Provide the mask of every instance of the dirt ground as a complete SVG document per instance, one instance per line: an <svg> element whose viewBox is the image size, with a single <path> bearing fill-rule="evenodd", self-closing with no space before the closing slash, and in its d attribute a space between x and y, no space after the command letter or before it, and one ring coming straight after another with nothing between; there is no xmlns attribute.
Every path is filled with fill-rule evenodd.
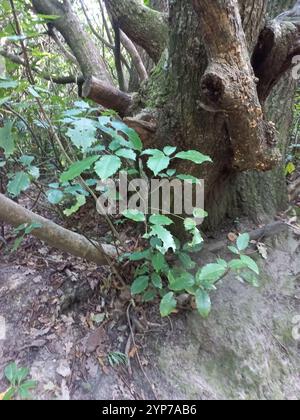
<svg viewBox="0 0 300 420"><path fill-rule="evenodd" d="M258 289L243 285L230 278L226 279L213 297L214 310L209 320L202 320L191 311L183 312L168 319L160 320L157 307L131 307L128 291L120 288L108 271L48 248L29 236L15 254L7 254L2 247L0 257L0 319L5 326L5 337L0 337L0 393L8 387L1 374L7 364L13 361L30 368L30 376L39 382L32 398L73 400L86 399L204 399L300 399L299 360L300 343L293 339L293 319L300 314L300 277L299 238L290 233L267 244L268 256L266 261L258 256L258 262L262 269L262 287ZM128 353L131 366L111 366L110 359L117 352ZM130 327L135 331L133 343ZM128 313L135 326L128 322ZM209 259L216 256L205 256Z"/></svg>

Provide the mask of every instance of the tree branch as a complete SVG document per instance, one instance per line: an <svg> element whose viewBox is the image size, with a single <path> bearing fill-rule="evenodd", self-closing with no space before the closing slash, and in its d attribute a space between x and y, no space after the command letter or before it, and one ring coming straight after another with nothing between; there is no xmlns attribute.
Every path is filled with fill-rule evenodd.
<svg viewBox="0 0 300 420"><path fill-rule="evenodd" d="M105 64L101 56L101 52L83 28L79 19L73 11L69 0L64 0L63 3L56 0L31 0L36 12L42 14L59 16L59 18L51 22L55 28L61 33L77 60L85 79L90 80L91 76L94 80L98 79L98 83L94 84L93 97L86 96L91 99L97 97L97 103L115 110L120 113L125 114L131 102L131 97L114 87L112 79L106 68ZM98 86L100 89L95 96L94 93ZM105 94L104 98L101 97L102 93ZM87 93L89 89L83 90Z"/></svg>
<svg viewBox="0 0 300 420"><path fill-rule="evenodd" d="M300 26L275 19L267 24L261 33L252 58L252 63L256 76L259 80L258 87L259 98L263 102L267 99L272 89L286 72L293 66L293 57L300 54Z"/></svg>
<svg viewBox="0 0 300 420"><path fill-rule="evenodd" d="M148 74L142 59L135 45L123 31L120 31L121 42L129 54L132 60L132 62L136 69L139 76L141 82L142 82L148 79Z"/></svg>
<svg viewBox="0 0 300 420"><path fill-rule="evenodd" d="M60 85L71 84L80 83L82 84L84 80L82 76L66 75L68 76L58 76L52 75L46 72L44 72L37 68L32 66L31 68L33 72L34 72L41 78L47 81L50 81L56 84L62 84ZM25 63L23 59L19 56L15 54L9 52L5 50L0 50L0 55L18 65L25 67Z"/></svg>
<svg viewBox="0 0 300 420"><path fill-rule="evenodd" d="M101 265L107 265L107 257L116 257L116 251L114 247L109 245L102 245L105 254L101 252L99 247L95 242L95 246L83 236L63 228L55 223L36 214L15 203L0 193L0 220L15 227L17 227L23 224L28 224L30 225L34 223L41 225L40 229L35 229L31 234L51 246L58 249L72 254L73 255Z"/></svg>
<svg viewBox="0 0 300 420"><path fill-rule="evenodd" d="M100 104L107 108L112 108L118 111L122 117L129 113L132 102L132 97L128 94L119 90L108 84L92 76L87 78L86 78L84 83L82 87L82 95L84 98L88 98L99 104ZM111 106L113 103L113 107Z"/></svg>
<svg viewBox="0 0 300 420"><path fill-rule="evenodd" d="M206 49L209 64L201 82L201 98L204 103L204 108L217 112L223 112L227 117L228 132L230 136L234 154L234 167L240 171L255 169L261 171L271 170L279 161L281 157L276 145L275 126L265 120L261 104L258 98L256 80L251 63L245 35L239 10L238 0L193 0L194 8L198 15L200 28Z"/></svg>
<svg viewBox="0 0 300 420"><path fill-rule="evenodd" d="M156 62L158 62L166 46L168 37L168 26L164 14L151 9L145 6L138 0L105 0L106 7L113 19L118 21L123 32L134 42L144 48L152 59Z"/></svg>

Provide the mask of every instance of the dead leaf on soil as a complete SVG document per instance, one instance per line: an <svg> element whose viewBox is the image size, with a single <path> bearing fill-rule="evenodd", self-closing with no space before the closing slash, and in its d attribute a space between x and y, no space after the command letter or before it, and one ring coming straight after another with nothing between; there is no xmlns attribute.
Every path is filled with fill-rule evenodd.
<svg viewBox="0 0 300 420"><path fill-rule="evenodd" d="M58 374L64 378L66 378L70 376L71 374L71 370L69 364L67 360L62 360L59 365L59 366L56 371Z"/></svg>
<svg viewBox="0 0 300 420"><path fill-rule="evenodd" d="M87 353L91 353L95 352L101 345L103 347L107 340L107 336L105 331L103 327L101 327L91 333L88 337L85 344L85 352Z"/></svg>
<svg viewBox="0 0 300 420"><path fill-rule="evenodd" d="M262 257L263 259L267 260L268 256L268 251L266 245L263 243L257 243L257 248L259 253Z"/></svg>
<svg viewBox="0 0 300 420"><path fill-rule="evenodd" d="M238 237L235 233L231 232L228 234L228 237L229 241L235 243Z"/></svg>
<svg viewBox="0 0 300 420"><path fill-rule="evenodd" d="M137 348L135 345L130 351L128 354L129 359L130 358L134 358L137 353Z"/></svg>

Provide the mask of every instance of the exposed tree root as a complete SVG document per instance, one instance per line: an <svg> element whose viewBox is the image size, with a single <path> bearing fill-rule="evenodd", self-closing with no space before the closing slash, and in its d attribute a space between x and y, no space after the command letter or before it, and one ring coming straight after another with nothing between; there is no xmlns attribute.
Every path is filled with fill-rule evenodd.
<svg viewBox="0 0 300 420"><path fill-rule="evenodd" d="M281 221L277 221L264 226L264 227L254 230L248 234L250 234L251 241L252 240L259 240L279 234L289 229L288 225L285 222ZM205 250L213 253L218 252L224 248L228 245L228 241L216 241L218 242L213 241L205 247Z"/></svg>
<svg viewBox="0 0 300 420"><path fill-rule="evenodd" d="M88 261L97 263L99 265L107 265L108 263L106 257L116 257L116 248L110 245L101 245L102 252L96 244L94 245L87 239L83 236L62 227L49 220L34 213L28 210L1 194L0 195L0 220L13 226L13 227L17 227L23 224L31 224L36 223L40 225L41 227L33 231L31 234L53 247L69 253L75 256L80 257Z"/></svg>

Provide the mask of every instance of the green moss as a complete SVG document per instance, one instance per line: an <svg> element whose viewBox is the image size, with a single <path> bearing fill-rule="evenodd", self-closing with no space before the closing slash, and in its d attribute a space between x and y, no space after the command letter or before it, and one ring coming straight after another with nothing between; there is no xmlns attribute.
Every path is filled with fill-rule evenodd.
<svg viewBox="0 0 300 420"><path fill-rule="evenodd" d="M141 93L143 98L144 104L147 108L162 108L166 104L170 97L171 87L172 84L171 79L170 72L168 72L168 52L166 49L157 65L154 69L153 69L147 82L144 86Z"/></svg>

